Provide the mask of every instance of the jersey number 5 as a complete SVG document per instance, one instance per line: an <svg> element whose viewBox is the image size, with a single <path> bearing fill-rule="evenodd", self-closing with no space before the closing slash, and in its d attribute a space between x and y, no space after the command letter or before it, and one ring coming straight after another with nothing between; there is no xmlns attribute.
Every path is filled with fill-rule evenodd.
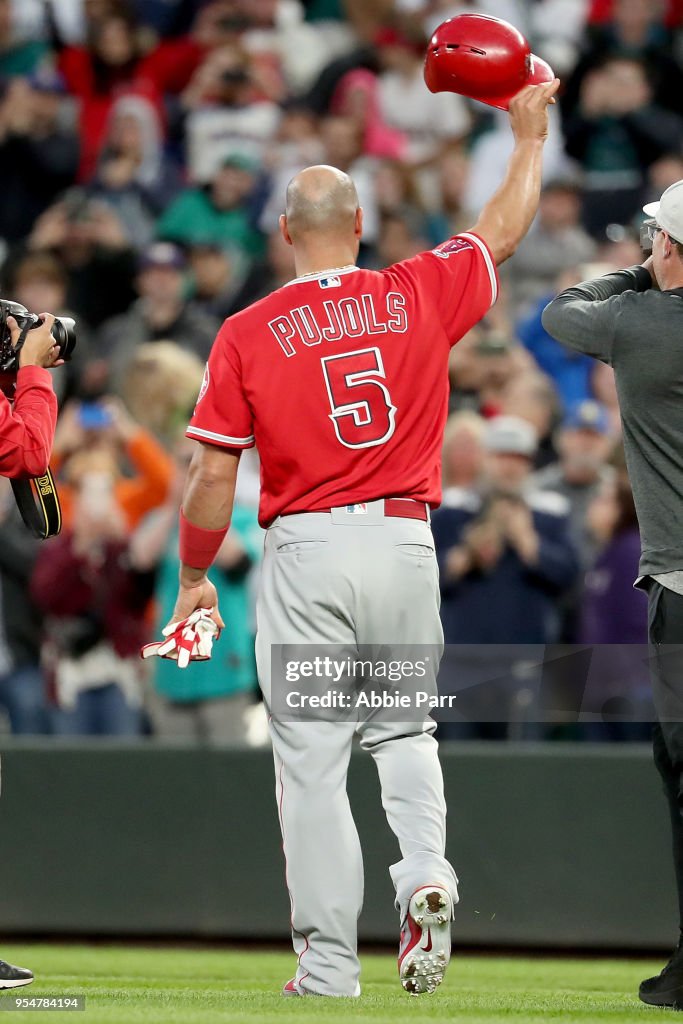
<svg viewBox="0 0 683 1024"><path fill-rule="evenodd" d="M380 350L375 347L322 358L321 362L331 409L330 416L338 439L343 446L354 449L371 447L385 443L394 433L396 408L392 404L388 389L383 382L386 378Z"/></svg>

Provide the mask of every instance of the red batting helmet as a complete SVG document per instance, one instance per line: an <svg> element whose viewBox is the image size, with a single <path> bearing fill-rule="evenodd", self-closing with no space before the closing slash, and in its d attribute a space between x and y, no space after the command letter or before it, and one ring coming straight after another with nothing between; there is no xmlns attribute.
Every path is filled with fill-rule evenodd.
<svg viewBox="0 0 683 1024"><path fill-rule="evenodd" d="M547 63L531 53L529 43L517 29L502 19L477 14L462 14L444 22L436 29L428 46L423 74L427 85L432 93L447 91L461 94L507 111L511 99L525 86L547 83L554 79L554 73Z"/></svg>

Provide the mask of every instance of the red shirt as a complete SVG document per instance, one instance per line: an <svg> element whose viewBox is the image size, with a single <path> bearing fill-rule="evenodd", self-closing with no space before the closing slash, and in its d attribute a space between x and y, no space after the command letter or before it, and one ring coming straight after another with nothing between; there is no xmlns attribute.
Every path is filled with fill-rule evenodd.
<svg viewBox="0 0 683 1024"><path fill-rule="evenodd" d="M264 527L280 514L317 510L386 497L410 497L437 506L441 499L441 448L449 394L448 365L450 349L485 314L497 297L498 283L494 260L481 238L466 232L425 253L378 272L351 267L301 277L225 321L214 343L195 411L187 431L188 437L229 448L258 447L261 462L262 488L259 520Z"/></svg>
<svg viewBox="0 0 683 1024"><path fill-rule="evenodd" d="M65 79L68 91L79 99L79 133L81 153L79 176L79 181L89 181L97 169L97 165L107 133L110 118L116 99L124 95L140 95L155 107L160 123L164 122L165 114L162 96L157 86L156 71L161 81L165 69L154 66L152 54L132 68L110 69L107 82L103 85L98 84L92 52L86 47L74 46L63 49L59 59L59 68Z"/></svg>
<svg viewBox="0 0 683 1024"><path fill-rule="evenodd" d="M53 444L57 417L57 402L49 371L38 366L26 366L17 371L14 407L0 391L0 475L9 478L38 477L46 473Z"/></svg>

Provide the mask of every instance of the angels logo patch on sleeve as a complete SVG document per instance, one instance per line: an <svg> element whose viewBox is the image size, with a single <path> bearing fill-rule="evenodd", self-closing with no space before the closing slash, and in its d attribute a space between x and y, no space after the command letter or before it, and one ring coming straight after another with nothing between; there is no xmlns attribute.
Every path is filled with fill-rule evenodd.
<svg viewBox="0 0 683 1024"><path fill-rule="evenodd" d="M205 367L202 381L197 400L196 405L200 405L199 404L205 395L208 389L210 381L210 374L208 362Z"/></svg>
<svg viewBox="0 0 683 1024"><path fill-rule="evenodd" d="M456 237L449 240L436 248L432 250L433 254L441 258L446 259L453 254L474 248L469 241L463 238Z"/></svg>

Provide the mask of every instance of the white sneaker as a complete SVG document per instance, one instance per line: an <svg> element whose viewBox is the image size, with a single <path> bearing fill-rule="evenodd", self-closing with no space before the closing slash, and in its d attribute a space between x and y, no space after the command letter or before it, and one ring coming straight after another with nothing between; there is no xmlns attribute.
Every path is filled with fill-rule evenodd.
<svg viewBox="0 0 683 1024"><path fill-rule="evenodd" d="M453 904L449 892L440 885L419 887L410 899L406 917L402 924L398 962L399 974L403 988L413 995L433 992L443 980L450 959L451 945L451 924Z"/></svg>

